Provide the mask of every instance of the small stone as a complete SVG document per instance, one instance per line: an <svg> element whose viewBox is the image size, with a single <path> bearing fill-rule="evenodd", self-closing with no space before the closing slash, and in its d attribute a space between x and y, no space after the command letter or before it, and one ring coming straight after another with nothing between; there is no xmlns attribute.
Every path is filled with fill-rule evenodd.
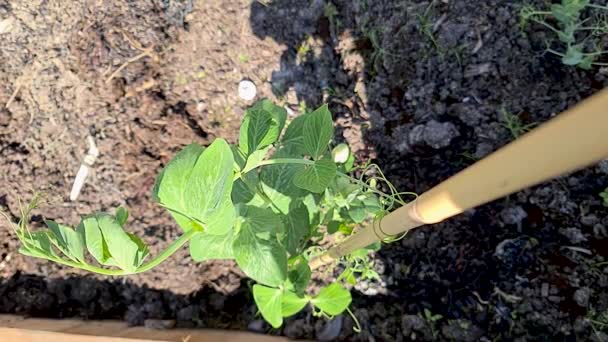
<svg viewBox="0 0 608 342"><path fill-rule="evenodd" d="M14 27L15 19L12 17L11 17L1 20L0 21L0 34L3 34L11 32Z"/></svg>
<svg viewBox="0 0 608 342"><path fill-rule="evenodd" d="M342 329L343 321L343 316L339 315L331 320L326 322L321 328L317 330L316 336L318 341L332 341L339 337L340 333Z"/></svg>
<svg viewBox="0 0 608 342"><path fill-rule="evenodd" d="M240 98L246 101L248 101L253 100L256 96L257 92L257 88L255 84L251 81L249 80L243 80L239 83L238 90L238 94Z"/></svg>
<svg viewBox="0 0 608 342"><path fill-rule="evenodd" d="M548 297L549 293L549 284L547 283L543 283L541 286L541 296L544 297Z"/></svg>
<svg viewBox="0 0 608 342"><path fill-rule="evenodd" d="M150 319L146 319L144 322L144 326L147 328L152 329L157 329L161 330L170 329L174 328L176 324L176 321L174 320Z"/></svg>
<svg viewBox="0 0 608 342"><path fill-rule="evenodd" d="M581 288L577 290L576 290L573 296L574 301L580 306L582 307L586 307L589 305L589 301L591 293L590 294L590 289L586 288Z"/></svg>

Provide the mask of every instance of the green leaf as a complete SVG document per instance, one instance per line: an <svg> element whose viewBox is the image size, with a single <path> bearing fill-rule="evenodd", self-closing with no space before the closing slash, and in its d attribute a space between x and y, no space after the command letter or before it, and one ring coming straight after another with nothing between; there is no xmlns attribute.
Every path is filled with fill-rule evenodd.
<svg viewBox="0 0 608 342"><path fill-rule="evenodd" d="M111 256L106 242L103 236L96 217L94 216L90 216L82 219L76 230L83 236L86 247L90 254L102 265L112 265Z"/></svg>
<svg viewBox="0 0 608 342"><path fill-rule="evenodd" d="M84 252L84 242L82 236L72 228L49 220L44 221L52 233L54 238L51 238L51 242L64 254L75 262L81 263L85 263Z"/></svg>
<svg viewBox="0 0 608 342"><path fill-rule="evenodd" d="M212 259L233 259L234 257L232 245L235 239L234 232L230 231L225 235L213 235L202 233L196 234L190 241L189 249L193 260L200 262Z"/></svg>
<svg viewBox="0 0 608 342"><path fill-rule="evenodd" d="M138 249L135 257L134 264L137 267L141 266L149 254L149 250L147 246L140 238L133 234L129 233L127 233L132 242L136 243Z"/></svg>
<svg viewBox="0 0 608 342"><path fill-rule="evenodd" d="M253 295L255 302L263 317L273 328L278 328L283 324L282 311L282 303L281 299L282 295L282 290L255 284L253 287Z"/></svg>
<svg viewBox="0 0 608 342"><path fill-rule="evenodd" d="M334 283L320 290L319 294L310 301L313 305L329 315L335 316L341 314L350 304L352 300L350 292L338 284Z"/></svg>
<svg viewBox="0 0 608 342"><path fill-rule="evenodd" d="M320 193L324 191L335 176L337 171L336 165L333 161L326 159L323 159L315 161L314 165L304 165L295 175L293 181L296 186L303 189L316 193Z"/></svg>
<svg viewBox="0 0 608 342"><path fill-rule="evenodd" d="M186 231L202 225L207 233L217 235L224 235L234 225L235 213L234 207L230 198L233 184L234 158L229 145L222 139L217 139L203 152L203 148L197 145L190 145L185 148L169 163L158 178L154 190L154 197L169 210L182 229Z"/></svg>
<svg viewBox="0 0 608 342"><path fill-rule="evenodd" d="M294 157L301 157L305 152L303 130L307 115L300 115L293 120L287 127L284 135L281 140L282 146L283 146L291 151Z"/></svg>
<svg viewBox="0 0 608 342"><path fill-rule="evenodd" d="M147 254L138 242L133 240L129 234L125 232L115 219L115 218L109 215L99 214L96 217L101 232L107 244L108 250L115 265L128 272L134 272L140 264L141 258L146 256Z"/></svg>
<svg viewBox="0 0 608 342"><path fill-rule="evenodd" d="M129 214L127 209L123 207L119 207L116 211L116 214L115 214L117 222L122 226L124 227L128 219Z"/></svg>
<svg viewBox="0 0 608 342"><path fill-rule="evenodd" d="M246 164L242 170L242 173L247 173L252 170L259 166L259 165L264 159L267 153L270 148L270 146L265 147L265 148L252 152L249 156L247 160Z"/></svg>
<svg viewBox="0 0 608 342"><path fill-rule="evenodd" d="M311 271L308 265L303 258L300 257L301 260L290 270L288 275L288 279L286 283L286 287L290 290L300 295L303 295L310 281L311 277Z"/></svg>
<svg viewBox="0 0 608 342"><path fill-rule="evenodd" d="M582 52L579 47L575 46L570 46L566 52L566 53L562 58L562 63L566 65L576 65L582 62L584 56Z"/></svg>
<svg viewBox="0 0 608 342"><path fill-rule="evenodd" d="M262 237L267 239L272 236L274 239L277 233L283 233L283 226L279 216L269 209L256 207L255 206L239 205L239 214L241 221L241 229L251 229L258 237Z"/></svg>
<svg viewBox="0 0 608 342"><path fill-rule="evenodd" d="M20 253L26 255L39 258L58 257L52 247L51 238L48 236L53 233L48 230L42 230L34 232L22 234L23 235L19 238L23 241L22 246L19 250Z"/></svg>
<svg viewBox="0 0 608 342"><path fill-rule="evenodd" d="M294 315L303 309L309 301L305 297L301 297L294 293L290 291L284 291L281 300L282 308L281 312L283 317L289 317Z"/></svg>
<svg viewBox="0 0 608 342"><path fill-rule="evenodd" d="M260 173L260 186L262 191L279 211L285 214L288 213L292 202L295 202L295 199L305 196L306 194L303 190L297 187L293 182L295 175L299 170L298 165L290 164L277 164L265 166ZM280 158L284 157L279 152L274 157Z"/></svg>
<svg viewBox="0 0 608 342"><path fill-rule="evenodd" d="M257 226L245 221L241 224L240 230L233 244L233 252L237 263L246 275L260 283L271 286L280 286L286 278L287 272L287 258L285 248L278 243L275 237L270 235L268 231L264 230L260 231L256 230Z"/></svg>
<svg viewBox="0 0 608 342"><path fill-rule="evenodd" d="M334 134L332 116L327 105L324 105L311 113L306 115L306 119L303 126L304 149L314 159L318 159L327 149L328 145Z"/></svg>
<svg viewBox="0 0 608 342"><path fill-rule="evenodd" d="M285 109L272 103L271 101L264 99L248 109L241 125L239 137L239 149L248 155L273 143L278 139L285 124L287 113Z"/></svg>
<svg viewBox="0 0 608 342"><path fill-rule="evenodd" d="M304 205L300 204L298 205L292 205L287 215L283 217L283 222L286 230L283 243L289 253L292 255L296 254L298 248L310 230L309 215L307 208Z"/></svg>

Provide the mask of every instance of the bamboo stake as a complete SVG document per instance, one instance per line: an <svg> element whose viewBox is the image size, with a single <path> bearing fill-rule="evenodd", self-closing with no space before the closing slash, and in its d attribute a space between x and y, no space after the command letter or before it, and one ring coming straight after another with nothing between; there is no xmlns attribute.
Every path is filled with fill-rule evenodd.
<svg viewBox="0 0 608 342"><path fill-rule="evenodd" d="M467 210L568 172L580 169L608 157L608 88L523 136L469 167L423 194L413 201L371 224L310 262L311 269L315 269L383 238L400 234L425 224L434 224Z"/></svg>

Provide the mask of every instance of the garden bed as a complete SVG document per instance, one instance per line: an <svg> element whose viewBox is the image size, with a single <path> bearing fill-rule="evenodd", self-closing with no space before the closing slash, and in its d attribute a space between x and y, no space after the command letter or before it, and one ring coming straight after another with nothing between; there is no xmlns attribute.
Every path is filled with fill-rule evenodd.
<svg viewBox="0 0 608 342"><path fill-rule="evenodd" d="M19 197L29 199L35 190L46 192L49 202L34 215L34 227L45 217L76 225L80 215L124 205L131 210L130 229L145 240L154 255L180 233L170 216L150 199L155 175L181 147L193 141L208 145L216 136L235 142L240 121L249 103L237 98L238 81L250 78L258 87L258 96L284 102L296 113L328 102L337 125L336 140L349 142L361 161L373 159L400 190L421 193L514 139L526 126L539 124L606 86L608 70L596 67L589 71L563 65L557 57L543 53L549 33L540 26L520 27L518 14L524 1L326 1L170 1L140 0L123 4L0 0L0 207L17 218ZM606 211L599 194L608 184L608 164L604 163L513 195L441 223L413 231L402 240L385 246L374 256L382 281L361 283L354 292L353 311L362 324L362 333L354 333L348 316L326 324L306 311L286 321L284 328L272 331L257 314L245 277L231 261L193 263L186 248L149 273L116 278L93 275L17 254L18 240L5 222L0 223L0 312L51 318L121 319L133 325L152 325L171 320L175 326L252 330L296 338L360 340L433 340L593 339L601 341L607 328L608 290ZM77 202L67 200L73 180L87 149L86 136L93 136L101 153ZM543 1L525 1L540 6Z"/></svg>

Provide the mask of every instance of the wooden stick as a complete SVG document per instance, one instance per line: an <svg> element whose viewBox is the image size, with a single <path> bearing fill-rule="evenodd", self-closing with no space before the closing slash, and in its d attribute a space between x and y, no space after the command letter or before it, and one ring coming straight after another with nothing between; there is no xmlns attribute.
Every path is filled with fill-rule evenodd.
<svg viewBox="0 0 608 342"><path fill-rule="evenodd" d="M548 122L469 167L423 194L414 201L385 216L380 222L374 222L341 243L331 248L325 253L309 262L312 270L386 237L400 234L425 224L437 223L467 210L566 173L582 168L608 157L608 89L588 99Z"/></svg>

